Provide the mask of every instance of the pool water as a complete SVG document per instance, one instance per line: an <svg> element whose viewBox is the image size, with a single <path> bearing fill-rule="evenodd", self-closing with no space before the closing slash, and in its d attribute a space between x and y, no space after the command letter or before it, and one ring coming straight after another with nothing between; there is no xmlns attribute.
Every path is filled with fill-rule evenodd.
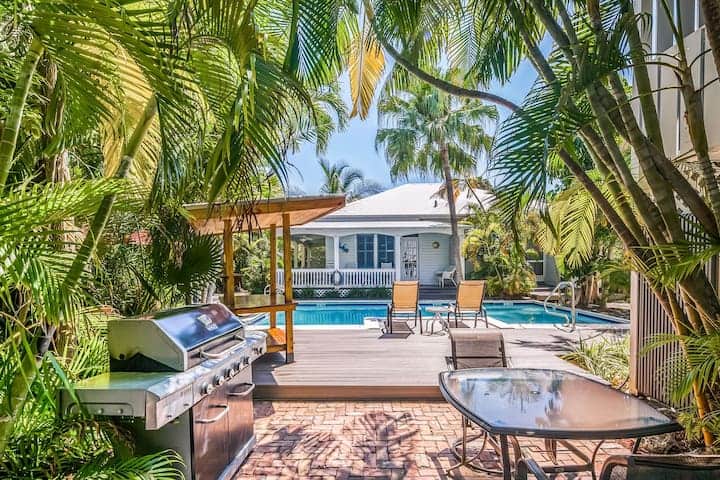
<svg viewBox="0 0 720 480"><path fill-rule="evenodd" d="M293 317L295 326L362 326L365 317L376 317L385 318L387 310L386 304L329 302L330 303L300 303L297 308ZM506 302L492 303L488 302L484 305L489 318L512 324L553 324L564 323L564 318L546 313L542 305L530 302ZM610 324L615 322L596 316L578 312L577 317L577 324ZM438 303L421 304L422 317L429 320L434 314L427 312L427 307L442 305ZM284 315L278 313L278 325L284 325ZM267 325L267 319L258 325Z"/></svg>

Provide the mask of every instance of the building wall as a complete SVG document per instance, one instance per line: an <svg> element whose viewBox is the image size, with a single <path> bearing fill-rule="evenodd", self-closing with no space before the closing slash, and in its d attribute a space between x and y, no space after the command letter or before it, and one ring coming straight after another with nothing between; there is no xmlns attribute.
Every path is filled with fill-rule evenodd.
<svg viewBox="0 0 720 480"><path fill-rule="evenodd" d="M543 253L543 283L550 286L555 286L560 281L560 277L554 257L550 255Z"/></svg>
<svg viewBox="0 0 720 480"><path fill-rule="evenodd" d="M340 246L345 245L349 251L345 252L341 249L339 253L340 261L340 268L357 268L356 239L356 235L349 235L347 236L340 237Z"/></svg>
<svg viewBox="0 0 720 480"><path fill-rule="evenodd" d="M325 253L326 251L325 260L325 268L331 269L335 268L334 263L334 241L333 237L325 237Z"/></svg>
<svg viewBox="0 0 720 480"><path fill-rule="evenodd" d="M418 273L420 284L434 284L436 281L435 272L445 270L448 266L450 262L449 253L449 236L441 234L428 234L419 234ZM433 248L433 242L438 242L439 246L437 249Z"/></svg>

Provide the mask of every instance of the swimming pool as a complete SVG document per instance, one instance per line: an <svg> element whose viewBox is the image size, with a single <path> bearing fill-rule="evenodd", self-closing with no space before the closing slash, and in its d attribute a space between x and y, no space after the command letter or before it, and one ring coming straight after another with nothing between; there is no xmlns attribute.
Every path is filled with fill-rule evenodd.
<svg viewBox="0 0 720 480"><path fill-rule="evenodd" d="M388 307L383 303L375 303L347 302L336 301L327 303L315 302L300 302L293 317L295 326L350 326L362 327L365 317L376 317L385 318ZM507 324L538 325L551 325L565 322L562 318L545 312L542 303L531 301L522 302L485 302L485 308L490 320ZM611 324L626 323L622 319L578 311L577 316L577 324ZM422 317L427 320L434 315L426 309L431 306L444 305L443 303L421 303ZM284 316L281 312L278 316L278 325L284 325ZM267 325L268 321L264 320L257 325Z"/></svg>

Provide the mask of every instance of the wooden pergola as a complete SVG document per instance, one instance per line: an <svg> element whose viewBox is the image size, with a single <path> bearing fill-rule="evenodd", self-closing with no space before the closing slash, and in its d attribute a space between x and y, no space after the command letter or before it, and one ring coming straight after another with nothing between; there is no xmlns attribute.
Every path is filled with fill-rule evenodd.
<svg viewBox="0 0 720 480"><path fill-rule="evenodd" d="M293 361L294 352L293 341L293 315L296 305L293 298L291 235L289 228L307 223L343 207L345 203L345 195L311 196L266 199L253 202L235 202L201 203L186 205L193 227L198 233L219 235L223 236L224 264L224 283L223 302L237 314L258 313L265 312L269 314L268 344L267 348L268 352L284 351L288 362ZM261 294L237 296L235 292L235 284L233 234L240 232L261 231L270 230L270 273L269 294ZM284 284L284 294L279 294L277 290L276 274L277 270L277 232L280 227L282 231ZM277 327L277 312L285 312L285 330Z"/></svg>

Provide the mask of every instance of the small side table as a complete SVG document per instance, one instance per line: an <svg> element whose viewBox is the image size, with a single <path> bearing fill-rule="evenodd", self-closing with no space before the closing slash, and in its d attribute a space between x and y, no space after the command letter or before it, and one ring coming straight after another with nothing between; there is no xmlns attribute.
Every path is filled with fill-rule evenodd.
<svg viewBox="0 0 720 480"><path fill-rule="evenodd" d="M430 324L429 335L433 335L434 331L434 323L439 322L442 327L440 331L441 334L449 330L449 323L445 317L449 314L453 312L454 310L447 306L432 306L425 309L429 312L433 314L433 318L429 320Z"/></svg>

